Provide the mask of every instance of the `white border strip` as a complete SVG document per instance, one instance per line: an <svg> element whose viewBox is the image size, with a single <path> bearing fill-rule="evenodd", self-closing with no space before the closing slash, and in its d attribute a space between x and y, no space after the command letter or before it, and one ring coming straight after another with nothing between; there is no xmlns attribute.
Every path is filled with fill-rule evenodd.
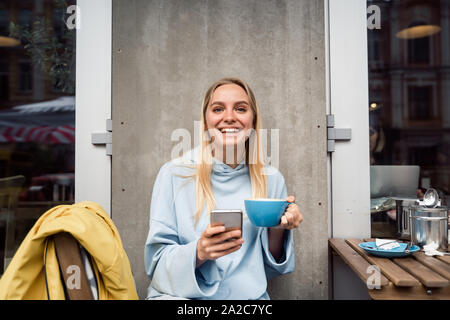
<svg viewBox="0 0 450 320"><path fill-rule="evenodd" d="M324 33L325 37L325 58L326 80L326 115L331 114L331 103L330 99L331 93L330 83L331 79L330 56L330 31L329 0L324 0L324 9L325 29ZM331 173L332 163L332 159L331 154L328 154L327 159L327 185L328 207L328 234L329 238L333 238L333 223L332 190Z"/></svg>
<svg viewBox="0 0 450 320"><path fill-rule="evenodd" d="M335 115L335 128L352 128L352 140L348 142L336 142L336 151L331 156L331 196L332 223L330 234L335 238L365 238L370 236L370 180L368 98L367 24L367 12L366 1L356 0L328 0L329 4L328 12L329 20L329 79L330 91L329 100L331 113Z"/></svg>
<svg viewBox="0 0 450 320"><path fill-rule="evenodd" d="M77 31L76 68L76 137L75 170L75 202L88 200L97 202L111 215L111 157L106 155L106 148L102 146L95 146L91 144L91 132L106 132L106 119L111 117L111 66L112 44L112 0L77 0L81 17L81 26Z"/></svg>

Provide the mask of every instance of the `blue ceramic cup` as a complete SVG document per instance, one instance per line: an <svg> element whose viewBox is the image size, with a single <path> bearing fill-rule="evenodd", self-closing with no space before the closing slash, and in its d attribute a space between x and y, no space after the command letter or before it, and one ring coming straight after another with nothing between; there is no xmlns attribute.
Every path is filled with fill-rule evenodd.
<svg viewBox="0 0 450 320"><path fill-rule="evenodd" d="M244 200L246 212L249 219L255 226L264 227L273 227L278 225L287 207L291 203L282 199L248 199Z"/></svg>

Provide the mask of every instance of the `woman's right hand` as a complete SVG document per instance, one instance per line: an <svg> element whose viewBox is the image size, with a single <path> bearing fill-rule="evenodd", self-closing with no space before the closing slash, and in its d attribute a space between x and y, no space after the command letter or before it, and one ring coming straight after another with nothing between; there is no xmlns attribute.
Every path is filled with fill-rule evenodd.
<svg viewBox="0 0 450 320"><path fill-rule="evenodd" d="M225 232L225 228L224 225L218 224L210 224L204 231L197 243L197 253L196 266L198 267L208 260L214 260L231 253L240 249L244 241L244 240L241 236L241 229L235 229ZM238 238L235 240L225 241L232 238Z"/></svg>

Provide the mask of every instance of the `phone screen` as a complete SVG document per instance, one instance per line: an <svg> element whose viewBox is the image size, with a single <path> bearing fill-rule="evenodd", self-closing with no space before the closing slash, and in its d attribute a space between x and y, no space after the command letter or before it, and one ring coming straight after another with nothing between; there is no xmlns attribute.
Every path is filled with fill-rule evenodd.
<svg viewBox="0 0 450 320"><path fill-rule="evenodd" d="M242 210L236 210L232 209L234 210L212 210L210 219L211 223L212 224L217 223L221 223L225 225L226 231L228 231L232 229L241 229L241 233L243 231L242 228L242 221L243 219ZM232 240L234 239L229 239Z"/></svg>

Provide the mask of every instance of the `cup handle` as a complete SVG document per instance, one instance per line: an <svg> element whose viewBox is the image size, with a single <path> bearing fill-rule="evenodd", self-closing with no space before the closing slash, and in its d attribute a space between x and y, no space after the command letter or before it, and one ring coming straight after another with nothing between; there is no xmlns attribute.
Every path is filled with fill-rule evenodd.
<svg viewBox="0 0 450 320"><path fill-rule="evenodd" d="M294 202L285 201L286 206L285 209L286 210L290 204L294 204Z"/></svg>

